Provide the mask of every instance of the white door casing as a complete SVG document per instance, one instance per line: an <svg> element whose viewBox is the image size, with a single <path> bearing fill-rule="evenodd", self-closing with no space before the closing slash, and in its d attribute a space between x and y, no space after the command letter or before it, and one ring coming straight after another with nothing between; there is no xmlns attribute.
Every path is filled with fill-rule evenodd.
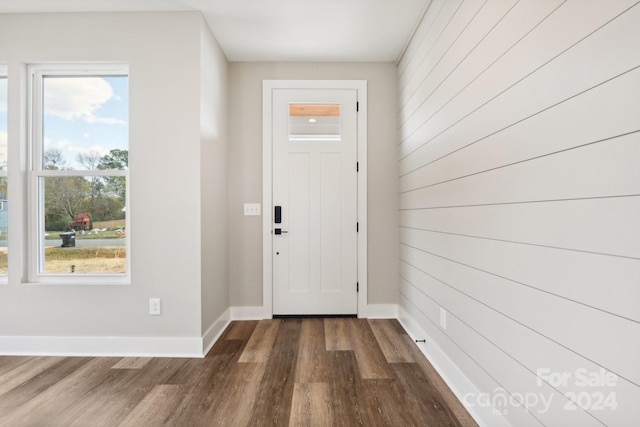
<svg viewBox="0 0 640 427"><path fill-rule="evenodd" d="M266 318L274 315L351 314L361 315L366 302L366 160L366 96L366 81L264 81L263 200L263 307ZM301 106L305 107L323 105L340 106L340 130L338 138L316 137L298 138L290 134L289 120L290 106ZM281 224L274 224L274 206L281 206ZM274 234L275 229L281 230L281 234Z"/></svg>

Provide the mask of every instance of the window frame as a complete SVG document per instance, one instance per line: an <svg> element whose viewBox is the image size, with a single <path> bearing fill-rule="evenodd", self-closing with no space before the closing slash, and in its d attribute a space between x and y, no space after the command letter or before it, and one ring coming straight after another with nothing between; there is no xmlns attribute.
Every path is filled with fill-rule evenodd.
<svg viewBox="0 0 640 427"><path fill-rule="evenodd" d="M131 270L130 231L130 190L129 167L124 170L47 170L43 168L44 148L43 120L44 116L44 79L51 76L84 77L130 76L128 64L106 64L71 63L67 64L32 64L28 66L29 84L29 102L28 115L29 119L28 136L28 200L27 204L28 224L27 236L28 242L28 283L45 284L113 285L130 284ZM40 179L48 177L125 177L125 205L127 209L125 217L125 224L127 232L125 236L126 264L126 272L110 274L64 274L39 272L44 264L44 210L44 182ZM131 133L129 128L129 144Z"/></svg>
<svg viewBox="0 0 640 427"><path fill-rule="evenodd" d="M8 66L4 63L0 65L0 78L6 79L7 85L7 103L6 107L7 125L7 166L8 164L8 159L9 147L8 134L9 122L8 124L9 106L8 97L9 85ZM8 279L9 273L7 268L7 273L0 273L0 284L8 284ZM6 179L8 184L8 167L3 170L0 170L0 178ZM7 237L7 252L9 248L8 237ZM7 202L8 200L8 190L7 192ZM8 224L7 229L8 231Z"/></svg>

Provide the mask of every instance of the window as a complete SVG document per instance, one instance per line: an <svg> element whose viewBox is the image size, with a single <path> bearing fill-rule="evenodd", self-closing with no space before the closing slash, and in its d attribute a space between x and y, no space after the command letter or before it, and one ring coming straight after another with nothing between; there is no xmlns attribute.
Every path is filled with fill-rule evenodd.
<svg viewBox="0 0 640 427"><path fill-rule="evenodd" d="M303 104L293 103L289 105L289 140L296 141L341 141L341 104L315 104L309 103Z"/></svg>
<svg viewBox="0 0 640 427"><path fill-rule="evenodd" d="M128 205L127 183L128 179L128 70L126 66L32 66L32 116L30 146L31 152L30 213L31 225L29 229L31 246L30 267L30 281L72 283L126 282L128 275L128 233L126 209Z"/></svg>
<svg viewBox="0 0 640 427"><path fill-rule="evenodd" d="M6 276L8 272L8 213L7 190L7 163L8 141L8 121L7 117L8 105L8 83L6 67L0 65L0 275Z"/></svg>

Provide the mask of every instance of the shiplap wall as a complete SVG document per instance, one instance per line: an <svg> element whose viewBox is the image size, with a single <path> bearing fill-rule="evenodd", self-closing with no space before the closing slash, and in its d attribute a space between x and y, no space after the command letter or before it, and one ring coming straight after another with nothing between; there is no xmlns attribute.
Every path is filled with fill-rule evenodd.
<svg viewBox="0 0 640 427"><path fill-rule="evenodd" d="M493 409L513 425L634 426L640 422L640 4L635 0L433 0L398 65L400 142L399 148L401 275L401 312L416 323L478 389L477 396L464 396L468 407L495 404ZM446 330L440 326L440 307L447 311ZM592 380L585 386L583 373Z"/></svg>

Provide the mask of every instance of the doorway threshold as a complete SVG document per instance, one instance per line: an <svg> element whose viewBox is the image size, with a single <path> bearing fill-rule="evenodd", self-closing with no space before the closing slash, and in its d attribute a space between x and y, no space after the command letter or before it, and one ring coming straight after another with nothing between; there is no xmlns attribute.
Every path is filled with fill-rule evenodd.
<svg viewBox="0 0 640 427"><path fill-rule="evenodd" d="M357 318L357 314L312 314L310 315L306 314L284 315L275 315L274 313L273 318L276 319L284 319L301 318L299 319L308 318Z"/></svg>

